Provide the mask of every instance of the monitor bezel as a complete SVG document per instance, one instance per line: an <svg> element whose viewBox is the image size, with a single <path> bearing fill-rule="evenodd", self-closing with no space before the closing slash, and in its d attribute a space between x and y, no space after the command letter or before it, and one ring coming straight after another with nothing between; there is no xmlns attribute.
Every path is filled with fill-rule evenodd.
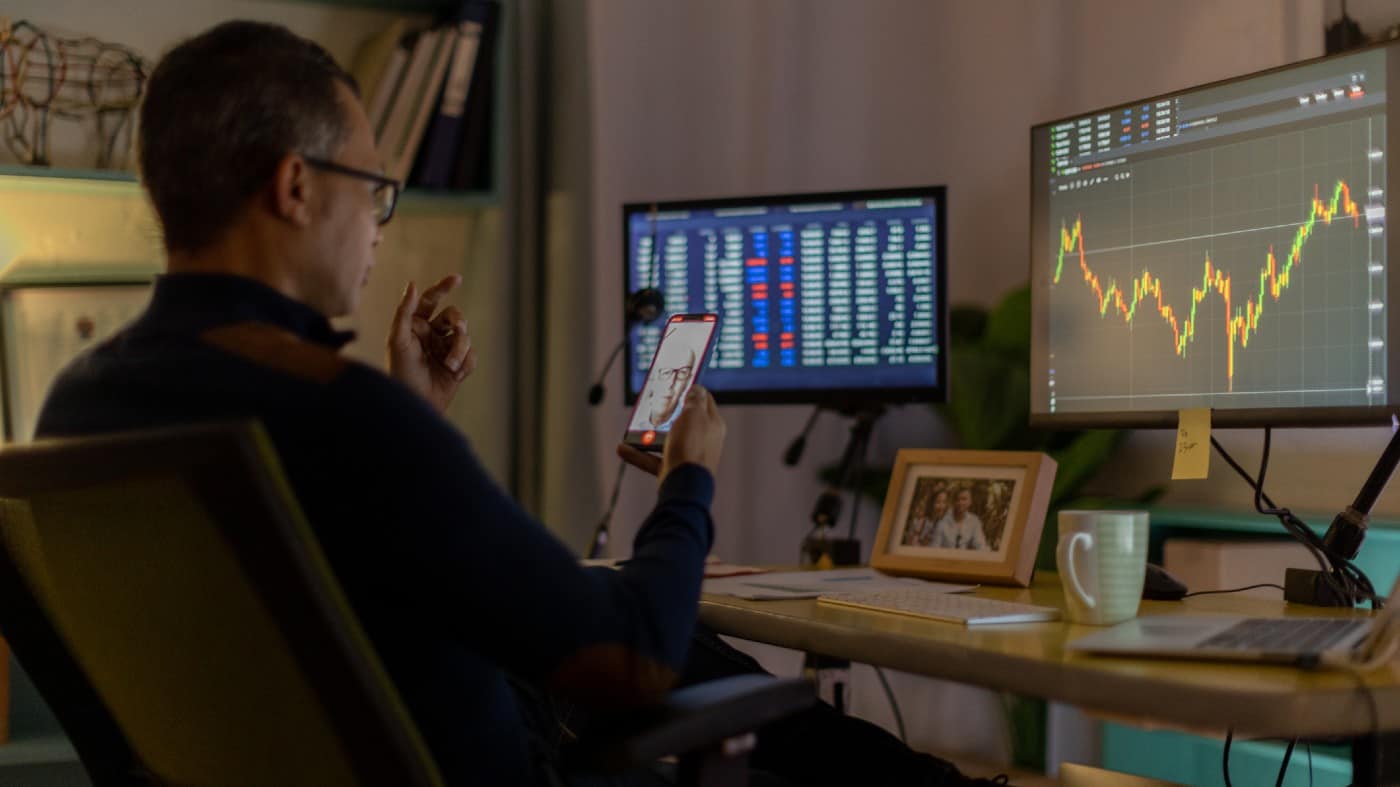
<svg viewBox="0 0 1400 787"><path fill-rule="evenodd" d="M718 390L711 391L717 402L724 404L808 404L834 408L848 408L868 404L938 403L948 401L948 360L947 257L946 185L792 193L738 197L625 202L622 207L622 290L624 299L630 296L630 219L635 213L686 209L701 210L798 201L844 201L923 197L933 201L935 228L933 243L935 259L934 271L935 319L938 331L938 351L934 365L937 382L934 386L873 388L821 388ZM633 366L632 325L623 314L624 405L632 406L641 392L633 390L630 372ZM657 321L669 316L663 311Z"/></svg>
<svg viewBox="0 0 1400 787"><path fill-rule="evenodd" d="M1035 286L1037 271L1036 199L1037 175L1035 168L1036 137L1038 130L1089 115L1101 114L1169 98L1183 93L1213 88L1389 47L1397 47L1396 52L1387 54L1386 75L1388 92L1392 80L1400 90L1400 40L1388 40L1218 80L1188 86L1152 96L1076 112L1032 125L1028 134L1028 280L1030 284L1032 337L1040 324L1038 319L1047 306L1046 295ZM1390 374L1398 368L1395 358L1387 362L1389 397L1393 400L1381 405L1359 406L1224 409L1211 407L1211 424L1221 428L1374 426L1392 423L1400 413L1400 401L1395 400L1400 375ZM1069 412L1051 413L1035 411L1035 390L1032 386L1029 403L1029 427L1043 429L1127 428L1158 429L1179 427L1180 410ZM1386 99L1386 151L1400 150L1400 121L1399 103ZM1394 260L1400 260L1400 239L1387 228L1386 247L1388 272ZM1400 180L1400 172L1388 165L1386 175L1387 195ZM1033 387L1036 383L1036 345L1032 340L1032 356L1029 363ZM1388 295L1400 288L1400 277L1392 277L1387 284ZM1388 318L1387 337L1400 333L1400 328Z"/></svg>

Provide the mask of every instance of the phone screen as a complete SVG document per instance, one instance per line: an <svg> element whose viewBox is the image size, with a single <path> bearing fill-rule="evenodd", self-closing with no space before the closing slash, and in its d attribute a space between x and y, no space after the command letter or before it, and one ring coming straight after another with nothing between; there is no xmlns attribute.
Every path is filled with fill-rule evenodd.
<svg viewBox="0 0 1400 787"><path fill-rule="evenodd" d="M624 437L626 443L647 450L659 451L663 448L671 427L682 410L686 396L705 366L716 331L719 316L713 314L682 314L672 316L667 322L640 395L637 400Z"/></svg>

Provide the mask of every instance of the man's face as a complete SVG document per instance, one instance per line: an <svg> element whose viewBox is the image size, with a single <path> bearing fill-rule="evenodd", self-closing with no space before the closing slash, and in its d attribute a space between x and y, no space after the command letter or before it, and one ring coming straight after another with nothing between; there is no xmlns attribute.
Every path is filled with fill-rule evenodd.
<svg viewBox="0 0 1400 787"><path fill-rule="evenodd" d="M955 514L960 517L966 514L970 509L972 501L970 491L966 490L962 490L957 493L955 504Z"/></svg>
<svg viewBox="0 0 1400 787"><path fill-rule="evenodd" d="M314 306L329 317L348 315L358 306L361 291L375 262L374 251L382 237L376 214L374 194L376 184L371 181L332 172L314 171L317 191L325 197L318 201L311 255L304 272L303 291ZM382 172L369 122L361 103L348 88L337 82L336 89L351 132L343 147L331 157L337 164L373 172Z"/></svg>
<svg viewBox="0 0 1400 787"><path fill-rule="evenodd" d="M660 425L669 420L682 402L682 397L694 372L696 357L694 351L688 348L682 348L683 352L672 353L656 359L656 366L652 373L652 408L650 418L653 425Z"/></svg>

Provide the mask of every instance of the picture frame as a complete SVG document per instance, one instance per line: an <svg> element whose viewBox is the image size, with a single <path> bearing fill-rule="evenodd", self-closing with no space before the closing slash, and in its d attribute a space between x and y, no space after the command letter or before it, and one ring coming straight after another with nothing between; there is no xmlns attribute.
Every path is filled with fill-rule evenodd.
<svg viewBox="0 0 1400 787"><path fill-rule="evenodd" d="M1056 471L1055 460L1041 452L902 449L896 456L870 564L882 572L901 576L1026 587L1031 581Z"/></svg>
<svg viewBox="0 0 1400 787"><path fill-rule="evenodd" d="M44 398L55 377L74 357L104 340L142 312L151 297L151 278L145 275L84 280L52 280L0 282L0 409L3 413L3 437L5 442L26 442L32 439Z"/></svg>

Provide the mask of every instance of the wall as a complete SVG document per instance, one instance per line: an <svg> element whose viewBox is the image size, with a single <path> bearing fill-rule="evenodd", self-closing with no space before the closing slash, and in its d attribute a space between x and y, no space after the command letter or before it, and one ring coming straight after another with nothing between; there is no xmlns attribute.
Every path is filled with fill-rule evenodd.
<svg viewBox="0 0 1400 787"><path fill-rule="evenodd" d="M990 304L1027 278L1028 129L1034 123L1321 54L1322 0L1193 0L1171 3L1113 0L952 2L799 0L718 0L702 3L602 0L588 5L590 122L592 293L592 333L568 344L600 364L617 337L621 272L620 205L626 201L941 183L949 185L949 284L951 301ZM798 469L784 468L778 459L809 413L802 407L724 409L730 431L715 509L718 555L730 561L788 563L794 561L818 487L814 468L839 456L846 424L824 415ZM895 675L913 740L922 747L965 750L994 761L1007 753L995 696ZM612 452L624 420L614 371L611 402L591 416L593 450L580 453L573 464L593 478L593 488L561 528L580 541L611 482ZM886 462L896 448L946 446L946 438L926 408L904 408L877 427L873 454ZM1166 481L1166 445L1148 435L1135 439L1106 485L1123 490ZM624 483L614 542L622 552L651 500L651 482L634 474ZM867 675L857 674L856 710L889 723L884 700ZM1200 496L1212 504L1234 505L1242 489L1223 477ZM1362 463L1375 434L1366 432L1338 451ZM867 549L879 515L874 506L864 506L859 530ZM581 403L589 381L581 374L557 394ZM1328 431L1325 440L1295 444L1285 438L1286 452L1318 449L1339 435ZM1195 489L1173 487L1172 499L1193 500ZM791 670L793 657L767 653L772 662Z"/></svg>

